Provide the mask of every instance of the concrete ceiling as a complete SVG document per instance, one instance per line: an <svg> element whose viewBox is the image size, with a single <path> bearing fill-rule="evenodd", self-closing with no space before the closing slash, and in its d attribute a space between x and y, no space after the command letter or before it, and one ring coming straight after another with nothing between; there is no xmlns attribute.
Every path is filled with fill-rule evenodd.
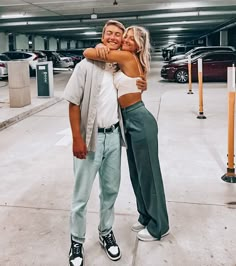
<svg viewBox="0 0 236 266"><path fill-rule="evenodd" d="M217 1L211 0L206 1L172 0L105 0L31 0L0 0L0 32L34 34L45 36L51 36L69 39L79 40L100 39L103 25L109 19L115 19L123 22L125 26L136 24L145 26L150 32L153 45L161 46L165 45L170 41L174 41L178 43L185 43L199 38L222 28L228 28L236 25L236 0ZM87 35L83 33L93 31L98 33L93 35ZM4 17L7 15L19 16L18 18L10 17ZM97 15L97 18L90 18L93 13Z"/></svg>

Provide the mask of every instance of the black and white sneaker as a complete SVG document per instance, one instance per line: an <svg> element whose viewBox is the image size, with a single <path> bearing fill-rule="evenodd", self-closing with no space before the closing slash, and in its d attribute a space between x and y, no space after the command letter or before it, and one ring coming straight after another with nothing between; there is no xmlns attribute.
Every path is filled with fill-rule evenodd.
<svg viewBox="0 0 236 266"><path fill-rule="evenodd" d="M113 232L111 231L110 233L104 236L101 236L100 234L99 239L100 243L103 247L107 255L111 260L115 261L120 259L121 257L121 253L119 248L116 242Z"/></svg>
<svg viewBox="0 0 236 266"><path fill-rule="evenodd" d="M71 246L69 254L69 265L72 266L83 266L83 252L84 254L83 248L83 244L79 243L76 242L71 239Z"/></svg>

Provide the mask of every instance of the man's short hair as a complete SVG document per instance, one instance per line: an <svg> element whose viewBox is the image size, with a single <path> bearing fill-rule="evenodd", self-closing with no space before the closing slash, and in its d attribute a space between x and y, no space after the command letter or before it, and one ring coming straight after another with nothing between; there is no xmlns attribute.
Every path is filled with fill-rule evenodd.
<svg viewBox="0 0 236 266"><path fill-rule="evenodd" d="M103 38L105 31L107 27L107 26L112 25L116 26L122 30L124 34L125 30L125 26L120 22L115 20L108 20L104 26L103 29L102 34L102 38Z"/></svg>

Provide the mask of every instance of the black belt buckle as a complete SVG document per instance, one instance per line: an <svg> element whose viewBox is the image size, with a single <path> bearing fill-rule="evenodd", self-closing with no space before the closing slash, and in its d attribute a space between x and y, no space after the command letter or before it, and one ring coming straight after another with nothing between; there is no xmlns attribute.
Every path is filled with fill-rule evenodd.
<svg viewBox="0 0 236 266"><path fill-rule="evenodd" d="M117 123L112 125L111 127L107 128L98 128L98 132L101 133L105 133L103 134L107 133L111 133L115 131L114 130L118 127L119 123L118 121Z"/></svg>

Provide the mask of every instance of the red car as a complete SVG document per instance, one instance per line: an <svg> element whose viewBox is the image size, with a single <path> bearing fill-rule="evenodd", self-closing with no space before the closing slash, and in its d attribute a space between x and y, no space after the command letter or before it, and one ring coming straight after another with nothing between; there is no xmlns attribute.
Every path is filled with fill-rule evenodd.
<svg viewBox="0 0 236 266"><path fill-rule="evenodd" d="M203 81L227 81L227 67L231 67L232 65L236 63L236 52L224 51L213 51L211 52L203 53L191 59L192 71L192 81L198 81L198 59L202 57L203 67ZM165 79L172 80L176 81L180 83L184 83L188 82L188 59L184 59L182 60L174 61L174 62L164 65L161 70L161 77Z"/></svg>

